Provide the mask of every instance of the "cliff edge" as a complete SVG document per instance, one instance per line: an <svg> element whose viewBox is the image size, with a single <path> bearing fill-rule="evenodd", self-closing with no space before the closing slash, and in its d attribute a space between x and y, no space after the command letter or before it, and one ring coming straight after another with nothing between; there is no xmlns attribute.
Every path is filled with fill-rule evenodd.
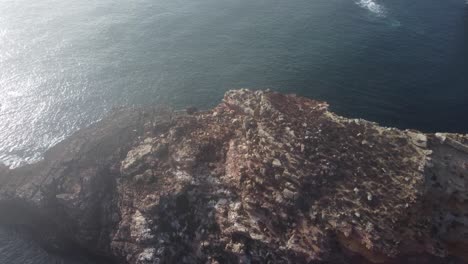
<svg viewBox="0 0 468 264"><path fill-rule="evenodd" d="M235 90L226 93L222 103L210 111L180 113L162 109L134 109L118 110L101 122L80 131L47 152L43 161L12 170L0 166L0 224L27 227L47 249L62 251L78 248L111 263L147 264L152 263L468 263L468 135L440 133L426 134L416 131L382 127L372 122L341 117L329 111L326 103L296 96L264 91Z"/></svg>

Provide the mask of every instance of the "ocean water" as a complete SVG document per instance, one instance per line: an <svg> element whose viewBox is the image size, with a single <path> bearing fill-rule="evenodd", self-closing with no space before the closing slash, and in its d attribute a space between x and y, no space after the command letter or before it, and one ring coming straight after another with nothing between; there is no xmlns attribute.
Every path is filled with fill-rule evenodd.
<svg viewBox="0 0 468 264"><path fill-rule="evenodd" d="M96 262L92 262L79 256L73 258L66 256L55 256L50 254L36 244L25 234L2 227L0 227L0 263L3 264L99 264Z"/></svg>
<svg viewBox="0 0 468 264"><path fill-rule="evenodd" d="M334 111L345 116L366 118L384 125L433 131L468 132L468 4L462 0L205 0L0 0L0 161L12 166L38 160L47 149L80 128L97 121L115 106L125 105L168 104L177 108L191 105L206 109L216 105L227 90L236 88L271 89L328 101ZM9 239L0 239L0 263L45 263L52 263L39 257L27 261L18 257L17 248L27 253L36 252L9 244Z"/></svg>

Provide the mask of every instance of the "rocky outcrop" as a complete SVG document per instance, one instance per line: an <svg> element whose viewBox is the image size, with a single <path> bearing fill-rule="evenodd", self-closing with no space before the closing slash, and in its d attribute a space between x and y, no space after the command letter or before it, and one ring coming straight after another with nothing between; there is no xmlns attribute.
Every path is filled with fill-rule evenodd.
<svg viewBox="0 0 468 264"><path fill-rule="evenodd" d="M209 111L181 113L161 109L121 110L91 127L81 131L49 151L42 162L13 170L0 167L0 211L13 213L1 213L0 220L2 224L21 224L34 231L45 245L55 245L56 250L75 247L105 258L110 263L148 264L153 263L464 263L468 261L468 189L468 136L453 134L424 134L420 132L381 127L368 121L340 117L329 111L326 103L295 96L261 91L238 90L228 92L220 105Z"/></svg>

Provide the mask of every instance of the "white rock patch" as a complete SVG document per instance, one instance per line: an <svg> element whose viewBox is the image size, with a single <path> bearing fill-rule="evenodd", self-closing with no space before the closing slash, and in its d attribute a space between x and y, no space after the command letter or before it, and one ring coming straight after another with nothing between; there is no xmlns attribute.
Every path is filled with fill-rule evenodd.
<svg viewBox="0 0 468 264"><path fill-rule="evenodd" d="M134 238L138 241L146 241L154 238L154 234L151 234L151 230L148 227L148 223L146 219L141 213L141 212L137 210L133 216L132 218L131 235Z"/></svg>

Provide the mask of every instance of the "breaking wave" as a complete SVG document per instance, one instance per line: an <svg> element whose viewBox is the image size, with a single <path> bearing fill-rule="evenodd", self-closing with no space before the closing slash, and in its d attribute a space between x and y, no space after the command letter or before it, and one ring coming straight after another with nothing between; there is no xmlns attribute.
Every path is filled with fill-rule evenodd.
<svg viewBox="0 0 468 264"><path fill-rule="evenodd" d="M378 16L382 16L381 17L385 16L385 8L383 5L379 4L372 0L358 0L357 4L361 7L366 9Z"/></svg>

